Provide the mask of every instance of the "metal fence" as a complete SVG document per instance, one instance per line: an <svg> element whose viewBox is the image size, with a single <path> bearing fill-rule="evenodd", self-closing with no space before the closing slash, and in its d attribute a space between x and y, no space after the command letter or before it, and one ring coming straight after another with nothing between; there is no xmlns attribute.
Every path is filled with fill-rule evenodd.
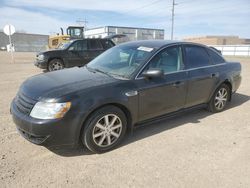
<svg viewBox="0 0 250 188"><path fill-rule="evenodd" d="M12 42L14 46L15 51L18 52L37 52L46 50L46 46L48 45L48 40L49 36L47 35L34 34L20 33L14 33L12 36ZM0 49L6 49L9 42L8 36L6 35L2 32L0 32Z"/></svg>
<svg viewBox="0 0 250 188"><path fill-rule="evenodd" d="M214 47L222 52L222 55L231 56L250 56L250 45L213 45L213 47Z"/></svg>

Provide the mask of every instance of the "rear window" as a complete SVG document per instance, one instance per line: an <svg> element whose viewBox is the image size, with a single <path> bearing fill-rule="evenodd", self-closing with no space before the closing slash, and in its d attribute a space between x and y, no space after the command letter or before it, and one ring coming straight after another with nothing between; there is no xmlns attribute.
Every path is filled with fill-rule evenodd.
<svg viewBox="0 0 250 188"><path fill-rule="evenodd" d="M207 52L203 47L195 46L189 46L189 45L185 47L186 57L186 66L189 68L194 68L206 66L210 65L209 57Z"/></svg>
<svg viewBox="0 0 250 188"><path fill-rule="evenodd" d="M224 61L223 57L221 57L218 53L211 49L207 49L210 57L213 63L216 64L220 64L225 62L225 59Z"/></svg>
<svg viewBox="0 0 250 188"><path fill-rule="evenodd" d="M104 49L108 49L114 46L114 44L109 40L101 40L102 45Z"/></svg>

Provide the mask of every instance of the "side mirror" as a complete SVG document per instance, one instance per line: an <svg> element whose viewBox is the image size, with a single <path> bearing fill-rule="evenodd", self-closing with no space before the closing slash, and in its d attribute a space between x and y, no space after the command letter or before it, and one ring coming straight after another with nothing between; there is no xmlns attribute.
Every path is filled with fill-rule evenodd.
<svg viewBox="0 0 250 188"><path fill-rule="evenodd" d="M150 69L142 73L142 76L146 78L157 78L165 76L164 75L164 74L163 70L159 69Z"/></svg>

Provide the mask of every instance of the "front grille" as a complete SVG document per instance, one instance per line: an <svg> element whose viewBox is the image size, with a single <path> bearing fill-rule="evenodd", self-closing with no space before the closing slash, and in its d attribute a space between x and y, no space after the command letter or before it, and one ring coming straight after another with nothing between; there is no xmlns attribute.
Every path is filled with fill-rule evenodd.
<svg viewBox="0 0 250 188"><path fill-rule="evenodd" d="M44 142L46 142L44 141L50 137L48 136L36 136L29 133L25 131L18 128L19 129L17 129L20 134L26 139L31 142L35 144L42 144Z"/></svg>
<svg viewBox="0 0 250 188"><path fill-rule="evenodd" d="M18 94L15 99L15 104L17 108L21 113L25 114L29 114L31 111L33 107L37 101L30 98L21 93L18 93Z"/></svg>

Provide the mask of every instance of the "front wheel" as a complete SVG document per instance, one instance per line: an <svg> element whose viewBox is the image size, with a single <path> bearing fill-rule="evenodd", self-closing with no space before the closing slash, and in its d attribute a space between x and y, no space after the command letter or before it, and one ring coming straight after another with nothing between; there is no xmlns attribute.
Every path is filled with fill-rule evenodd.
<svg viewBox="0 0 250 188"><path fill-rule="evenodd" d="M63 61L59 59L54 59L50 61L48 67L48 71L54 71L63 69L64 67Z"/></svg>
<svg viewBox="0 0 250 188"><path fill-rule="evenodd" d="M225 109L226 105L229 100L230 94L230 88L225 84L223 84L218 88L217 89L212 97L209 102L208 106L208 110L215 113L218 112L223 111Z"/></svg>
<svg viewBox="0 0 250 188"><path fill-rule="evenodd" d="M114 106L107 106L98 110L91 115L88 119L86 123L82 134L81 139L84 145L91 151L95 153L100 153L108 151L112 149L118 145L121 142L125 135L127 126L127 120L125 115L123 111L120 109Z"/></svg>

